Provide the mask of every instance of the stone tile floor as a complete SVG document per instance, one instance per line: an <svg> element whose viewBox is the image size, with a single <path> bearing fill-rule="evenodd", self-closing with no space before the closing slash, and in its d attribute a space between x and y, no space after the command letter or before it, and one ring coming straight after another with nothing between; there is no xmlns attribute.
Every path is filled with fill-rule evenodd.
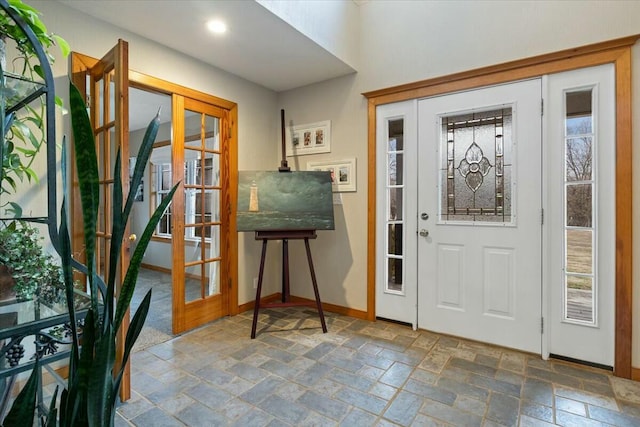
<svg viewBox="0 0 640 427"><path fill-rule="evenodd" d="M172 340L146 348L132 355L132 399L118 407L117 426L407 426L640 426L640 383L615 378L606 372L558 361L544 361L538 356L432 333L381 321L375 323L327 313L328 334L322 334L316 311L304 307L261 311L256 340L249 339L252 312L225 318Z"/></svg>

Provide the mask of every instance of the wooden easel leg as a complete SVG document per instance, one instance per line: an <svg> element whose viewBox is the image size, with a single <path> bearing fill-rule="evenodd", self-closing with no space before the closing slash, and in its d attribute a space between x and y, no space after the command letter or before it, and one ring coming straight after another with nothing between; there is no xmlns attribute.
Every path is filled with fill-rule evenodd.
<svg viewBox="0 0 640 427"><path fill-rule="evenodd" d="M323 332L326 333L327 329L321 302L314 269L312 261L311 253L308 238L304 239L309 266L315 297L317 308L321 322Z"/></svg>
<svg viewBox="0 0 640 427"><path fill-rule="evenodd" d="M267 240L265 238L263 241L258 281L255 301L251 335L251 339L254 339L256 335L257 322L260 305L261 293L261 289L263 280L263 276L265 260L266 256Z"/></svg>
<svg viewBox="0 0 640 427"><path fill-rule="evenodd" d="M288 239L283 239L282 270L282 299L281 297L283 303L290 301L290 291L289 268L288 243Z"/></svg>

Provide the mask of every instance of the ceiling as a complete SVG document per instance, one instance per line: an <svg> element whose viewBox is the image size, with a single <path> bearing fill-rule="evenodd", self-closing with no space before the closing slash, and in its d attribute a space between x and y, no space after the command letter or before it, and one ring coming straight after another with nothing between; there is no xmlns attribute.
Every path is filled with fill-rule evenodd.
<svg viewBox="0 0 640 427"><path fill-rule="evenodd" d="M111 24L154 41L233 74L277 92L284 91L352 73L354 69L327 51L255 1L222 1L184 0L180 1L116 0L57 0L68 6ZM213 18L220 18L227 22L228 30L224 35L214 35L206 29L206 22Z"/></svg>

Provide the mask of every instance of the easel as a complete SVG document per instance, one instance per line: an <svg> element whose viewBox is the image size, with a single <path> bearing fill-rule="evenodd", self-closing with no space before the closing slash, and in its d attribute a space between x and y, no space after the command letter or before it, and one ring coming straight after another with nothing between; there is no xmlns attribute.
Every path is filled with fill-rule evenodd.
<svg viewBox="0 0 640 427"><path fill-rule="evenodd" d="M315 239L317 236L315 230L286 230L282 231L255 231L255 239L263 241L258 281L255 300L253 320L252 325L251 338L255 339L259 309L261 308L260 302L267 245L269 240L282 240L283 244L282 251L282 295L281 302L270 303L262 305L262 308L300 306L313 306L313 303L303 302L291 302L290 297L289 266L288 245L288 241L294 239L304 239L309 266L315 297L316 306L318 311L322 327L323 333L327 332L326 325L319 293L309 245L309 239Z"/></svg>
<svg viewBox="0 0 640 427"><path fill-rule="evenodd" d="M316 239L316 230L274 230L272 231L255 231L255 239L263 241L258 281L256 293L252 326L251 338L254 339L256 334L257 322L260 306L261 290L262 286L267 244L269 240L282 240L283 244L282 249L282 298L280 302L266 304L261 307L265 308L278 307L303 306L312 306L312 304L307 302L290 302L290 295L288 241L291 240L304 239L307 257L314 290L316 305L319 315L322 327L323 333L327 333L327 329L319 294L315 272L313 266L309 243L309 239ZM277 171L286 173L291 171L286 159L285 111L281 109L281 151L282 157L281 164Z"/></svg>

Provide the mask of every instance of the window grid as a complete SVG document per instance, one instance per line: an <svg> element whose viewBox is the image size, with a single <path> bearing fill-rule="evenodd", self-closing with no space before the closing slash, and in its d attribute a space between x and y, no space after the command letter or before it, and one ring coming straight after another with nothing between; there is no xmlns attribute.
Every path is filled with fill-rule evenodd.
<svg viewBox="0 0 640 427"><path fill-rule="evenodd" d="M595 148L597 144L595 132L595 116L593 109L593 88L565 92L564 160L564 190L563 194L564 218L563 248L564 254L564 273L563 286L564 290L563 321L593 326L597 326L597 291L598 287L596 269L596 232L597 228L595 200L596 183L595 178L596 163Z"/></svg>
<svg viewBox="0 0 640 427"><path fill-rule="evenodd" d="M385 293L405 295L404 278L404 222L405 200L404 193L405 188L404 181L404 166L403 127L404 119L387 120L387 133L386 156L387 160L386 183L386 223L385 244L387 256L386 268Z"/></svg>

